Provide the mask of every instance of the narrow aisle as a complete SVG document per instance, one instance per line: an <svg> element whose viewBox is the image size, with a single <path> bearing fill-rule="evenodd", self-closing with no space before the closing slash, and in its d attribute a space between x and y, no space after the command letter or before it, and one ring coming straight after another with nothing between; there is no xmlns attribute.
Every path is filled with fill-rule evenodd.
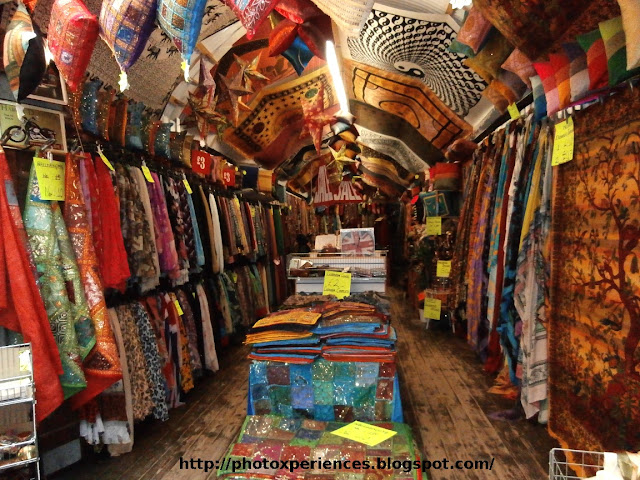
<svg viewBox="0 0 640 480"><path fill-rule="evenodd" d="M134 447L131 453L112 458L101 457L96 461L95 457L74 465L68 470L52 476L52 480L178 480L182 479L197 480L215 477L215 472L211 475L202 471L180 470L179 458L219 459L236 436L246 415L249 362L247 358L249 347L229 347L220 358L220 370L214 376L203 381L202 385L188 396L186 405L170 412L170 418L164 425L156 421L145 422L136 426Z"/></svg>
<svg viewBox="0 0 640 480"><path fill-rule="evenodd" d="M392 290L392 323L397 330L399 355L398 364L405 420L412 428L422 451L429 460L495 460L491 471L430 470L429 479L546 479L548 451L553 445L544 427L521 420L510 422L489 419L488 414L512 408L515 403L487 393L492 380L483 373L481 365L464 341L443 332L426 331L413 312L408 310L401 291ZM173 411L169 421L160 428L157 422L147 422L136 427L134 452L115 458L89 459L56 476L53 480L148 480L201 480L215 478L215 472L180 469L180 459L219 460L239 431L246 413L249 364L247 347L231 347L221 360L221 370L193 393L185 406Z"/></svg>
<svg viewBox="0 0 640 480"><path fill-rule="evenodd" d="M491 377L483 372L481 363L463 340L444 332L426 331L414 311L408 308L402 292L393 289L391 293L392 301L392 323L397 330L398 339L400 383L406 423L412 426L416 440L428 460L470 461L494 459L492 471L470 470L429 470L430 480L453 479L541 479L548 477L548 451L555 446L545 427L520 419L513 422L490 419L489 414L513 408L516 403L487 392L492 385Z"/></svg>

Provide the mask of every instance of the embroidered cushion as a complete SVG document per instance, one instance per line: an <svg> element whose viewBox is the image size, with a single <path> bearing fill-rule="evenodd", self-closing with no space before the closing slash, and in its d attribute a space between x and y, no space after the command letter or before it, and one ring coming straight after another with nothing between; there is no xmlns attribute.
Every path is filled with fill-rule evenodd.
<svg viewBox="0 0 640 480"><path fill-rule="evenodd" d="M488 85L482 93L482 97L483 96L492 102L494 106L500 113L504 113L507 109L510 103L509 99L504 95L504 89L500 86L498 81L494 80Z"/></svg>
<svg viewBox="0 0 640 480"><path fill-rule="evenodd" d="M278 0L225 0L225 2L233 11L247 31L246 37L251 40L260 26L266 19L273 9Z"/></svg>
<svg viewBox="0 0 640 480"><path fill-rule="evenodd" d="M316 17L324 15L324 13L313 3L309 0L280 0L275 7L275 10L286 18L298 24L301 24Z"/></svg>
<svg viewBox="0 0 640 480"><path fill-rule="evenodd" d="M464 64L471 68L486 81L485 82L489 83L498 77L501 66L513 50L513 48L499 32L494 31L485 45L475 57L464 60Z"/></svg>
<svg viewBox="0 0 640 480"><path fill-rule="evenodd" d="M126 130L126 147L138 150L143 150L142 137L142 117L145 106L142 102L136 102L138 103L131 102L128 107L128 120Z"/></svg>
<svg viewBox="0 0 640 480"><path fill-rule="evenodd" d="M96 79L87 82L84 84L80 107L80 112L82 120L82 126L83 130L97 136L99 134L97 121L98 105L98 91L102 83Z"/></svg>
<svg viewBox="0 0 640 480"><path fill-rule="evenodd" d="M472 57L476 55L480 51L488 37L492 24L484 18L479 8L471 8L467 16L463 25L458 33L456 38L450 47L451 51L463 54Z"/></svg>
<svg viewBox="0 0 640 480"><path fill-rule="evenodd" d="M577 41L586 53L589 76L589 90L596 90L604 87L608 85L608 73L607 58L605 50L604 42L601 36L599 28L586 34L580 35L576 38Z"/></svg>
<svg viewBox="0 0 640 480"><path fill-rule="evenodd" d="M69 87L73 91L77 91L81 84L91 57L99 31L98 19L92 14L88 10L80 0L56 0L53 5L48 30L47 43L57 67Z"/></svg>
<svg viewBox="0 0 640 480"><path fill-rule="evenodd" d="M626 39L627 49L626 51L627 69L630 70L640 66L640 2L637 0L618 0L622 16L622 21Z"/></svg>
<svg viewBox="0 0 640 480"><path fill-rule="evenodd" d="M155 26L156 12L156 0L105 0L102 4L99 20L101 36L113 52L117 62L122 70L126 72L136 61L144 50L149 37Z"/></svg>
<svg viewBox="0 0 640 480"><path fill-rule="evenodd" d="M502 65L502 69L512 72L520 77L521 80L529 87L531 87L530 81L530 77L535 76L536 73L531 60L518 49L515 49L509 56L506 61Z"/></svg>
<svg viewBox="0 0 640 480"><path fill-rule="evenodd" d="M589 90L589 74L586 54L579 44L575 43L566 43L561 46L570 61L569 69L570 77L571 102L576 102L585 96Z"/></svg>
<svg viewBox="0 0 640 480"><path fill-rule="evenodd" d="M189 64L192 53L198 40L205 8L207 0L159 0L158 4L157 15L158 24L174 43L181 53L183 59Z"/></svg>
<svg viewBox="0 0 640 480"><path fill-rule="evenodd" d="M609 76L609 85L613 86L631 77L640 71L635 69L628 71L626 67L627 61L625 32L623 31L622 17L617 17L600 23L599 27L602 38L604 42Z"/></svg>

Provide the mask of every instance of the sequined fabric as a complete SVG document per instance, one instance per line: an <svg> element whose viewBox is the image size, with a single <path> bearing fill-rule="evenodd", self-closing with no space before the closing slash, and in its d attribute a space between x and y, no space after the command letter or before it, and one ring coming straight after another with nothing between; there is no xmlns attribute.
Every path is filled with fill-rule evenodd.
<svg viewBox="0 0 640 480"><path fill-rule="evenodd" d="M86 387L86 381L81 366L82 361L94 346L95 340L93 328L70 241L58 203L41 200L34 166L31 167L25 210L23 215L25 227L39 276L37 281L60 354L64 371L61 380L66 399Z"/></svg>
<svg viewBox="0 0 640 480"><path fill-rule="evenodd" d="M102 283L99 274L92 236L84 206L84 199L80 184L78 164L83 158L75 158L68 153L66 163L64 218L66 223L80 274L90 316L95 332L96 344L83 361L83 368L87 382L87 388L72 398L72 405L77 408L101 392L122 377L119 358L115 341L107 315Z"/></svg>

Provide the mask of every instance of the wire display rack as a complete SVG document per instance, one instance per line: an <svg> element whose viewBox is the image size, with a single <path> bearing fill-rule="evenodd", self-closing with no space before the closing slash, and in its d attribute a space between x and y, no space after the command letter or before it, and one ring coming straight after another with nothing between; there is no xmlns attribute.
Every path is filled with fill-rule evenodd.
<svg viewBox="0 0 640 480"><path fill-rule="evenodd" d="M33 374L33 366L30 343L0 347L0 480L9 479L23 479L40 480L39 458L36 429L35 404Z"/></svg>
<svg viewBox="0 0 640 480"><path fill-rule="evenodd" d="M549 459L549 480L583 480L595 476L597 471L603 470L605 454L601 452L577 450L555 448L550 450ZM585 476L578 476L579 474Z"/></svg>

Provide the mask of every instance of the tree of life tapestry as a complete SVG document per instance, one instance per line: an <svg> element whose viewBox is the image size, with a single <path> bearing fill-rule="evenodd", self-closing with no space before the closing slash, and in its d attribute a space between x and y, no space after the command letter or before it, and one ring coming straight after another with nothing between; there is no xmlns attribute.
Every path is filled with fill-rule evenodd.
<svg viewBox="0 0 640 480"><path fill-rule="evenodd" d="M575 149L573 161L554 168L554 200L553 211L549 341L550 361L550 431L564 447L598 451L639 450L640 446L640 268L640 91L635 88L575 114Z"/></svg>

